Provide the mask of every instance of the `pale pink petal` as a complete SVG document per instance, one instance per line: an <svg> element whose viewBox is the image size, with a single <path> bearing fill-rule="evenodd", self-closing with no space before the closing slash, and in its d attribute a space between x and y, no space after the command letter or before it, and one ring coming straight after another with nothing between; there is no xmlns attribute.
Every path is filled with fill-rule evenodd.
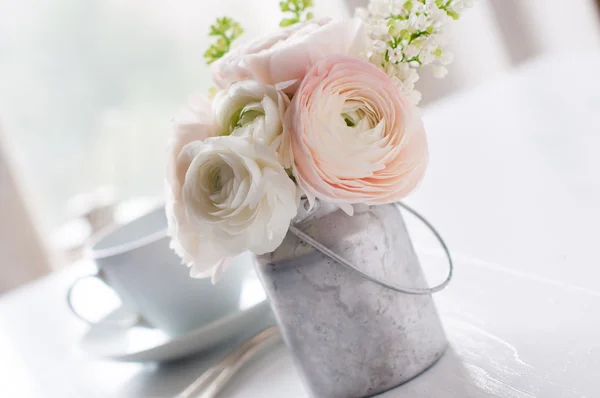
<svg viewBox="0 0 600 398"><path fill-rule="evenodd" d="M359 58L333 55L318 61L306 74L294 97L285 119L285 126L289 133L294 162L294 174L300 187L311 201L317 198L341 205L346 212L351 212L351 203L382 204L399 200L407 195L416 187L423 176L427 165L428 155L425 131L418 111L396 87L388 76L372 64ZM356 117L355 126L348 126L344 118Z"/></svg>

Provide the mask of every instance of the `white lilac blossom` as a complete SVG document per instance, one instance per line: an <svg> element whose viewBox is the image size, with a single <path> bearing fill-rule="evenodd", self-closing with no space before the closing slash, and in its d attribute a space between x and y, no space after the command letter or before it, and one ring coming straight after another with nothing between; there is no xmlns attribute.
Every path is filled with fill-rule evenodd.
<svg viewBox="0 0 600 398"><path fill-rule="evenodd" d="M445 48L448 40L446 28L449 22L459 18L463 10L473 5L473 0L371 0L367 9L357 8L356 15L365 22L371 44L370 51L367 55L370 61L379 67L394 80L399 89L409 97L414 104L419 103L421 95L414 87L419 78L419 68L430 64L433 68L433 75L438 78L443 78L447 73L446 65L451 64L454 55Z"/></svg>

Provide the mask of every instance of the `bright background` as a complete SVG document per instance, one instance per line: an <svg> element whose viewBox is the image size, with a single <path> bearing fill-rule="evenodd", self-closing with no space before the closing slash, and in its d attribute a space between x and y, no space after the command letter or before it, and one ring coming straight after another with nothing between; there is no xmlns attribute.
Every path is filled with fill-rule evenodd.
<svg viewBox="0 0 600 398"><path fill-rule="evenodd" d="M193 91L207 91L210 85L210 77L202 56L209 44L208 27L218 15L230 15L241 21L249 37L275 29L279 21L278 1L261 2L263 10L257 12L257 1L219 1L63 0L0 0L0 107L8 142L13 148L27 178L31 178L31 190L44 199L38 201L46 222L54 227L69 219L67 202L75 194L92 191L99 186L113 186L121 198L143 195L158 195L162 188L161 173L170 118Z"/></svg>

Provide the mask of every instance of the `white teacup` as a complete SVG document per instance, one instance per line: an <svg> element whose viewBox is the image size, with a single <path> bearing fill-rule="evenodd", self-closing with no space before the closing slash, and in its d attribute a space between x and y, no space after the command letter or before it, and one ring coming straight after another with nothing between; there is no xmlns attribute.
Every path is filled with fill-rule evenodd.
<svg viewBox="0 0 600 398"><path fill-rule="evenodd" d="M251 270L250 257L243 255L236 258L214 286L209 279L194 279L189 276L189 270L169 246L170 239L167 235L167 223L164 208L160 207L133 221L104 234L91 248L90 255L97 265L98 272L90 277L99 278L115 291L121 300L124 307L153 326L161 329L170 336L179 335L220 318L239 309L239 304L242 282ZM68 297L70 304L72 288L70 289ZM78 315L71 304L71 309Z"/></svg>

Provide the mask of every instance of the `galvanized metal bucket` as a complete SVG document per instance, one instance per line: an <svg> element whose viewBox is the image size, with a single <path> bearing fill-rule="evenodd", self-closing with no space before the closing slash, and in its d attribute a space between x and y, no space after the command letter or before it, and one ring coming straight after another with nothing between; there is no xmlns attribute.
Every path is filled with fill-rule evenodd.
<svg viewBox="0 0 600 398"><path fill-rule="evenodd" d="M285 341L311 395L320 398L347 398L371 396L399 385L418 375L434 364L443 354L447 345L447 340L431 296L432 292L439 290L449 282L452 274L452 265L448 251L442 239L429 223L410 208L407 208L430 227L446 251L451 264L448 276L442 284L433 288L428 288L417 257L415 253L398 204L365 207L351 216L332 206L322 206L299 215L282 244L275 252L256 257L256 269L267 295Z"/></svg>

